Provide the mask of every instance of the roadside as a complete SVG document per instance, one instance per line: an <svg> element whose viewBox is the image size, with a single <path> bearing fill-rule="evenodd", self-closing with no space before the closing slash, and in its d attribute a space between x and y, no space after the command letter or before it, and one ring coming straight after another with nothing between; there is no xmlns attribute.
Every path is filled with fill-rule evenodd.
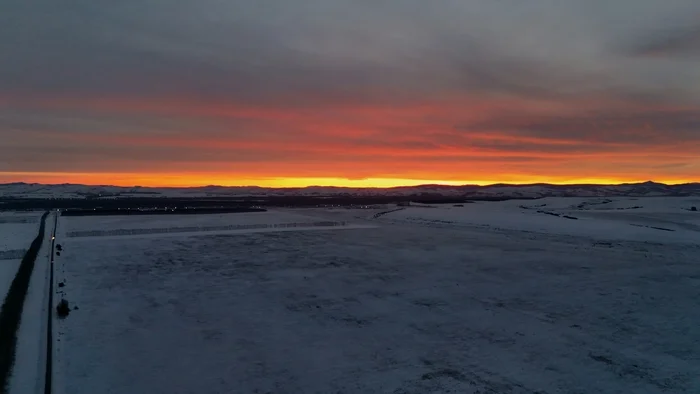
<svg viewBox="0 0 700 394"><path fill-rule="evenodd" d="M35 270L37 257L45 256L44 240L46 232L46 219L49 214L47 211L42 217L38 234L32 243L22 261L15 277L6 296L0 312L0 393L13 392L11 382L15 375L14 371L19 370L18 366L22 365L22 354L24 350L18 351L18 349L24 349L22 332L24 326L33 324L32 319L23 313L24 309L31 305L34 299L30 289L36 272L43 270ZM31 342L36 342L35 336Z"/></svg>

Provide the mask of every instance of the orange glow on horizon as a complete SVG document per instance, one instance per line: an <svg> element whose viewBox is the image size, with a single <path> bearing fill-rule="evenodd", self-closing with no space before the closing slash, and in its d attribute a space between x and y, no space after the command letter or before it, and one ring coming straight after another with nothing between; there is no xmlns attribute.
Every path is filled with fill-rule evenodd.
<svg viewBox="0 0 700 394"><path fill-rule="evenodd" d="M0 105L39 114L46 112L46 116L20 129L15 138L4 140L0 183L12 182L160 187L192 187L209 185L289 188L320 186L384 188L428 184L456 185L521 184L614 184L652 181L673 184L700 182L700 138L682 127L693 126L697 107L676 107L585 95L568 101L492 96L459 95L392 103L323 102L306 97L298 106L169 97L132 98L126 97L39 96L11 97L0 95ZM669 138L669 131L678 128L675 138Z"/></svg>
<svg viewBox="0 0 700 394"><path fill-rule="evenodd" d="M352 179L328 177L281 177L235 178L220 174L156 174L114 173L59 173L37 172L0 172L0 183L23 182L27 183L105 185L128 187L138 186L149 187L195 187L215 185L232 187L251 186L274 188L294 188L315 186L362 188L386 188L432 184L459 186L464 185L517 184L528 184L543 183L564 185L569 184L606 184L641 183L650 179L624 178L595 178L587 177L577 178L533 176L522 176L500 177L489 179L440 180L435 179L385 178L374 178ZM677 184L697 182L697 180L683 179L655 179L653 181L668 184Z"/></svg>

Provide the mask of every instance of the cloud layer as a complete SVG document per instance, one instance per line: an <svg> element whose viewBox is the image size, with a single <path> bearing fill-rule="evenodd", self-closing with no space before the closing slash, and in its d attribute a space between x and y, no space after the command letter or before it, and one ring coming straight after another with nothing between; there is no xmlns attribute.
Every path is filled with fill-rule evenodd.
<svg viewBox="0 0 700 394"><path fill-rule="evenodd" d="M193 177L217 174L217 179L314 178L384 178L503 181L602 179L623 180L700 180L700 66L700 5L693 0L565 1L422 1L414 0L354 1L304 0L295 2L206 0L195 2L179 0L59 3L11 0L0 15L0 52L6 60L0 66L0 179L31 178L31 173L94 174L96 180L108 173L150 174L187 173Z"/></svg>

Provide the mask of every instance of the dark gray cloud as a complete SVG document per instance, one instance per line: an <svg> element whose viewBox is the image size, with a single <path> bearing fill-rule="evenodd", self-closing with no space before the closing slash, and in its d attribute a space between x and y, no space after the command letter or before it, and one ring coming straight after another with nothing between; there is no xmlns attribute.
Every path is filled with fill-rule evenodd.
<svg viewBox="0 0 700 394"><path fill-rule="evenodd" d="M347 161L356 158L384 163L408 152L424 153L424 162L491 160L488 155L470 160L462 154L439 154L454 148L490 153L504 152L502 161L546 160L538 155L609 153L651 145L672 147L699 143L700 69L692 60L700 47L700 2L693 0L499 0L382 0L378 1L338 0L206 0L36 1L6 0L0 11L0 139L11 142L0 145L0 171L45 168L54 160L73 170L103 156L132 168L155 167L158 160L253 162L295 160L341 158L342 146L348 147ZM365 115L362 106L396 109L384 115ZM228 149L185 143L189 140L221 141ZM487 138L489 134L522 138L511 142ZM57 148L46 155L34 158L32 149ZM423 106L433 107L423 117L411 115ZM240 107L261 108L262 113L246 114ZM258 147L266 144L286 144L286 149ZM202 107L221 105L221 111L202 111ZM551 143L561 140L574 141L570 145Z"/></svg>
<svg viewBox="0 0 700 394"><path fill-rule="evenodd" d="M634 79L645 77L643 70L618 70L618 54L609 52L609 44L647 34L647 19L662 18L662 22L694 12L700 15L700 5L691 0L678 0L661 3L654 0L618 1L613 5L597 0L584 7L580 1L467 1L445 0L430 4L414 0L370 2L305 0L292 3L268 0L254 2L239 0L168 1L138 0L57 3L48 0L27 2L14 0L4 3L0 21L0 52L6 60L0 64L0 83L4 92L147 96L175 94L245 100L282 101L302 91L309 102L334 100L405 99L419 93L437 95L447 92L480 92L526 96L605 91L623 95L626 91L656 93L655 87ZM692 34L666 42L688 41ZM631 19L630 8L634 8L638 23Z"/></svg>
<svg viewBox="0 0 700 394"><path fill-rule="evenodd" d="M663 30L655 32L639 39L636 43L631 46L631 53L637 55L657 57L670 56L700 56L700 15L698 15L696 25L692 26L670 26Z"/></svg>
<svg viewBox="0 0 700 394"><path fill-rule="evenodd" d="M534 116L530 114L515 114L487 120L464 128L466 132L473 129L498 131L519 136L537 137L545 140L603 144L654 145L660 146L691 143L700 145L700 108L683 110L644 108L600 109L567 116Z"/></svg>

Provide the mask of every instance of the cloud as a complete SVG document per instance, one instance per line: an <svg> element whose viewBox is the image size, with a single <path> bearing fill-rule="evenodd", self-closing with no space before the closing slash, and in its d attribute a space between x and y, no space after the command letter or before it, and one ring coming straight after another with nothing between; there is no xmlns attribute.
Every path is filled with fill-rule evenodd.
<svg viewBox="0 0 700 394"><path fill-rule="evenodd" d="M516 114L487 120L469 127L479 129L506 132L514 136L524 136L535 137L547 140L605 144L624 144L630 146L652 146L659 147L686 144L700 144L700 108L679 109L659 108L649 108L640 104L638 107L613 109L607 108L599 108L565 116L551 115Z"/></svg>
<svg viewBox="0 0 700 394"><path fill-rule="evenodd" d="M674 56L695 53L699 30L684 19L686 15L700 15L700 5L694 0L563 1L534 0L526 2L385 0L378 2L347 0L256 1L230 0L147 0L59 4L48 0L30 1L9 0L0 15L0 52L7 61L0 62L0 139L0 171L65 171L125 169L149 171L196 169L315 176L332 174L352 178L379 174L452 177L478 173L553 173L561 171L604 171L614 164L635 163L640 170L692 172L695 161L690 156L698 146L700 95L700 67ZM671 151L690 157L687 167L663 167ZM597 158L602 164L587 169L570 161ZM664 62L648 54L664 54Z"/></svg>
<svg viewBox="0 0 700 394"><path fill-rule="evenodd" d="M696 56L700 55L700 22L694 26L672 26L663 30L647 36L632 45L630 52L635 55L642 56L658 57L667 56ZM700 19L700 14L697 18Z"/></svg>
<svg viewBox="0 0 700 394"><path fill-rule="evenodd" d="M97 95L216 97L269 103L299 100L310 105L331 101L409 100L416 94L437 96L468 91L488 94L537 95L575 94L583 91L644 90L632 80L620 87L621 72L613 67L617 59L605 51L609 41L635 33L644 26L630 26L627 31L601 33L594 19L571 0L553 8L548 1L532 1L526 5L479 1L468 2L442 1L438 6L416 1L385 1L381 3L303 0L292 5L275 1L256 2L207 0L193 4L182 0L168 2L127 0L108 4L58 5L49 1L9 3L0 18L0 49L13 60L0 65L0 81L5 91L15 93L40 92ZM637 6L641 15L665 10L658 6ZM601 7L601 11L617 15L627 7ZM688 9L699 9L690 2L676 2Z"/></svg>
<svg viewBox="0 0 700 394"><path fill-rule="evenodd" d="M283 169L307 176L331 176L334 172L367 176L396 167L423 173L428 168L439 173L475 171L479 168L503 171L515 167L541 173L574 160L601 160L601 167L620 161L635 161L641 170L650 166L658 170L663 160L686 158L693 163L700 148L700 111L685 108L645 107L643 103L585 100L565 105L550 101L523 100L519 105L511 101L466 99L457 104L426 103L407 106L333 107L320 111L290 108L227 106L209 102L204 104L159 102L57 101L72 106L39 110L17 109L0 113L0 121L9 126L2 151L5 163L0 163L0 171L59 171L78 171L82 168L104 171L114 168L137 170L141 168L162 171L241 169L272 176ZM51 102L42 102L44 108L51 107Z"/></svg>

